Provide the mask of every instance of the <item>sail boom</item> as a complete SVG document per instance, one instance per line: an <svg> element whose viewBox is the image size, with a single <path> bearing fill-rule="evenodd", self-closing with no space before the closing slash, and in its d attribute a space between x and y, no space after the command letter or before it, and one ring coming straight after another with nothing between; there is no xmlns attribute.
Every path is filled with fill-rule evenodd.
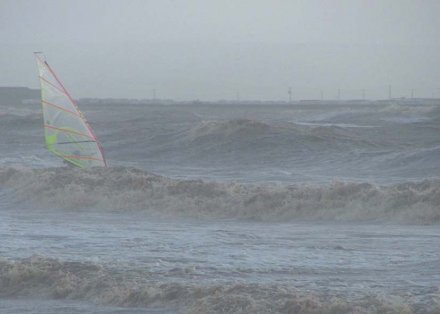
<svg viewBox="0 0 440 314"><path fill-rule="evenodd" d="M85 140L83 141L79 141L63 142L59 142L56 144L60 145L69 144L86 143L96 143L96 141L92 140Z"/></svg>
<svg viewBox="0 0 440 314"><path fill-rule="evenodd" d="M86 156L70 155L66 155L63 157L73 159L87 160L90 160L103 161L102 159Z"/></svg>

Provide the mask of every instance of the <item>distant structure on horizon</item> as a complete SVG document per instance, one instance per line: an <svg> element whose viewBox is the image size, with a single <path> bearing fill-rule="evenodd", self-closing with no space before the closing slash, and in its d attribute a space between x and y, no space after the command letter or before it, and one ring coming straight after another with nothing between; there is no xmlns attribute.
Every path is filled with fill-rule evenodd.
<svg viewBox="0 0 440 314"><path fill-rule="evenodd" d="M40 102L40 89L33 89L26 87L0 87L0 104L11 105L18 105L22 104L27 101L35 101Z"/></svg>
<svg viewBox="0 0 440 314"><path fill-rule="evenodd" d="M440 89L436 89L430 96L415 95L418 93L415 88L408 89L405 96L397 97L392 95L392 84L384 86L382 85L381 90L383 94L385 88L387 95L382 98L368 98L373 92L364 88L356 91L361 98L349 98L347 97L342 100L342 89L338 89L334 99L329 98L325 99L324 89L314 90L319 92L319 98L302 98L299 90L295 90L296 101L294 100L292 87L288 87L287 92L288 100L277 99L279 100L242 99L239 89L235 91L235 98L230 98L226 100L176 100L168 98L157 98L157 89L151 89L151 98L119 98L91 97L79 98L78 101L93 104L175 104L180 103L184 104L189 103L235 103L246 104L269 103L303 103L326 102L332 103L335 102L368 101L372 102L379 101L405 101L415 100L426 103L440 102ZM40 102L40 90L26 87L20 87L10 86L0 87L0 105L12 106L16 105L38 103ZM376 89L376 94L380 93L380 89Z"/></svg>

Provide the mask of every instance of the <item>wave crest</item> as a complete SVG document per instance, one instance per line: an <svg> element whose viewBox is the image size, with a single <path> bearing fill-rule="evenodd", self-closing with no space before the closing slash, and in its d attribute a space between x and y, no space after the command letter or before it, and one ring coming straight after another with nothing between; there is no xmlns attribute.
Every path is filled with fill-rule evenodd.
<svg viewBox="0 0 440 314"><path fill-rule="evenodd" d="M243 135L255 135L270 129L270 126L264 123L255 120L243 119L232 119L234 120L220 121L205 121L190 130L190 134L195 138L206 136L236 136L240 134Z"/></svg>
<svg viewBox="0 0 440 314"><path fill-rule="evenodd" d="M322 295L281 285L247 284L238 282L228 283L197 284L151 280L149 272L140 269L136 274L114 271L101 265L78 262L67 262L41 256L33 256L25 259L10 261L0 259L0 296L5 297L27 296L86 300L101 304L135 307L159 307L174 308L180 312L191 313L344 313L412 313L422 306L424 311L431 312L438 311L437 294L433 293L429 298L425 296L423 306L409 293L404 297L394 296L366 296L360 299L353 299L328 294Z"/></svg>
<svg viewBox="0 0 440 314"><path fill-rule="evenodd" d="M247 185L236 183L206 182L199 180L178 180L155 175L135 168L121 167L99 168L84 170L70 168L20 169L1 167L0 172L0 187L8 190L7 196L37 207L63 209L141 210L154 215L165 217L220 218L250 219L264 221L315 220L348 221L352 220L363 221L369 220L420 223L440 223L440 180L428 180L416 183L406 183L383 187L367 183L352 183L336 182L324 185L298 184L294 185L276 184Z"/></svg>

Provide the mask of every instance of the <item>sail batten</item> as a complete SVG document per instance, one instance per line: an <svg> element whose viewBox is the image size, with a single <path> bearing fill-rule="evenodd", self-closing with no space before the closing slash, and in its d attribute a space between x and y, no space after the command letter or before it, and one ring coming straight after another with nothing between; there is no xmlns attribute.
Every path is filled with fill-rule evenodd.
<svg viewBox="0 0 440 314"><path fill-rule="evenodd" d="M43 81L43 82L48 84L62 93L66 93L62 90L58 88L60 87L55 86L55 85L48 81L43 77L41 76L39 76L40 80Z"/></svg>
<svg viewBox="0 0 440 314"><path fill-rule="evenodd" d="M60 110L62 110L69 113L74 115L78 117L82 117L78 113L65 108L55 104L53 104L49 102L42 100L42 102L45 106L46 105L52 106Z"/></svg>
<svg viewBox="0 0 440 314"><path fill-rule="evenodd" d="M41 53L35 53L39 73L39 77L41 89L41 101L43 112L44 125L46 145L49 151L78 167L85 168L95 166L106 166L103 150L92 128L78 107L77 104Z"/></svg>
<svg viewBox="0 0 440 314"><path fill-rule="evenodd" d="M76 135L85 137L89 138L93 140L93 142L96 142L95 138L92 137L92 136L79 132L65 128L53 127L55 126L45 124L44 127L56 130L60 132L64 132L69 133Z"/></svg>

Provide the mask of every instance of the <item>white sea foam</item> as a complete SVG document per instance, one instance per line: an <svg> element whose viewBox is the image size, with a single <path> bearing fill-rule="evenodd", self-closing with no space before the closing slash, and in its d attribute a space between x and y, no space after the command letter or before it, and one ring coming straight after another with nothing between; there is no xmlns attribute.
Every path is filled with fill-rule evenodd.
<svg viewBox="0 0 440 314"><path fill-rule="evenodd" d="M78 262L66 262L41 256L34 256L30 258L18 260L0 260L0 296L5 297L27 296L85 300L103 304L135 307L162 307L173 308L185 313L326 313L413 313L420 309L416 299L409 292L404 296L367 296L361 299L353 299L304 291L281 285L271 284L227 283L200 284L176 282L156 282L150 279L147 271L135 273L113 272L107 267L97 264ZM423 306L423 312L436 312L439 308L435 298L439 298L438 292L430 294Z"/></svg>
<svg viewBox="0 0 440 314"><path fill-rule="evenodd" d="M15 192L9 195L31 206L48 208L76 210L82 209L121 210L135 210L166 217L217 218L249 219L263 221L323 220L328 221L388 221L408 223L440 223L440 181L433 180L414 183L404 183L388 186L379 186L368 183L354 183L336 182L324 185L302 184L291 185L279 184L270 184L248 185L235 183L206 182L199 180L176 180L152 174L139 169L123 167L99 168L87 170L64 168L30 169L3 167L0 171L1 187Z"/></svg>

